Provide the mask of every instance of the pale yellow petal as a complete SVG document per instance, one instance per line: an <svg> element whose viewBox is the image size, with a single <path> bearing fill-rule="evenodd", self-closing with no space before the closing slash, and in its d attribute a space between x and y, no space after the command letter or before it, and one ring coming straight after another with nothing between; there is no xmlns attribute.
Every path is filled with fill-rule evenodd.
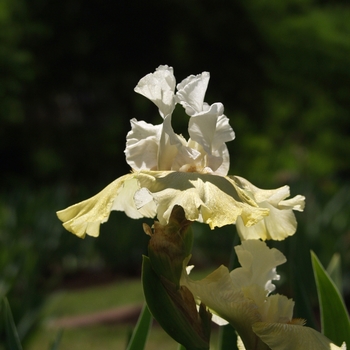
<svg viewBox="0 0 350 350"><path fill-rule="evenodd" d="M284 200L278 204L281 209L291 209L299 211L303 211L305 207L305 197L301 195L298 195L288 200Z"/></svg>
<svg viewBox="0 0 350 350"><path fill-rule="evenodd" d="M279 294L275 294L269 296L263 303L259 304L259 310L263 321L273 323L287 323L291 321L293 316L294 302L292 299L289 299L285 296Z"/></svg>
<svg viewBox="0 0 350 350"><path fill-rule="evenodd" d="M266 226L264 220L260 220L255 224L248 227L245 225L242 217L238 217L236 223L237 231L240 237L241 241L250 240L257 240L261 239L265 241L268 237Z"/></svg>
<svg viewBox="0 0 350 350"><path fill-rule="evenodd" d="M157 207L157 217L161 224L166 224L175 205L183 207L187 219L193 221L200 221L208 224L212 228L235 223L238 216L243 215L248 223L254 223L260 220L268 214L268 210L242 202L239 197L235 188L229 179L224 177L206 174L179 172L141 172L136 175L142 187L147 187L153 197ZM154 180L148 181L152 176ZM143 181L145 177L147 184Z"/></svg>
<svg viewBox="0 0 350 350"><path fill-rule="evenodd" d="M252 330L251 325L261 320L256 306L253 300L246 298L240 289L235 286L226 267L221 266L205 278L199 281L193 281L186 275L180 283L184 285L189 289L196 299L204 303L208 308L227 321L235 328L247 346L252 348L256 340L256 337Z"/></svg>
<svg viewBox="0 0 350 350"><path fill-rule="evenodd" d="M251 239L256 239L260 238L264 240L268 239L279 240L283 240L287 237L292 235L296 232L297 222L293 210L303 211L305 204L305 196L298 195L290 199L285 199L290 195L289 186L284 186L274 190L263 190L258 188L242 177L235 176L230 178L238 187L238 192L242 200L251 201L260 207L269 210L269 215L255 225L247 225L243 216L241 220L237 219L237 230L242 240Z"/></svg>
<svg viewBox="0 0 350 350"><path fill-rule="evenodd" d="M95 196L58 212L58 216L67 230L83 238L87 234L96 238L99 234L99 225L107 221L112 210L124 211L126 215L134 219L144 217L157 218L161 224L167 224L174 206L178 205L183 208L187 219L191 221L198 221L206 223L212 228L219 227L230 224L234 224L239 216L243 216L248 224L254 224L268 214L268 209L261 208L241 201L234 186L227 178L215 175L169 171L139 171L122 177L116 180Z"/></svg>
<svg viewBox="0 0 350 350"><path fill-rule="evenodd" d="M230 275L235 286L240 288L253 285L259 285L264 291L262 295L266 296L273 291L276 287L272 284L272 280L278 280L279 276L276 272L276 267L286 262L286 258L280 251L275 248L269 248L266 243L259 240L249 240L241 242L243 243L235 247L235 249L239 262L242 266L231 271Z"/></svg>
<svg viewBox="0 0 350 350"><path fill-rule="evenodd" d="M323 350L337 349L341 350L341 348L332 343L330 340L314 329L295 324L272 323L258 322L253 325L253 330L261 339L264 342L273 350Z"/></svg>
<svg viewBox="0 0 350 350"><path fill-rule="evenodd" d="M136 192L137 186L137 181L132 173L119 178L113 182L96 195L88 199L57 212L58 218L63 222L63 226L69 231L82 238L87 234L94 237L98 237L100 224L105 222L108 220L111 210L124 210L130 217L138 218L142 216L137 210L132 199L133 195L132 191ZM114 205L115 199L119 196L123 205Z"/></svg>

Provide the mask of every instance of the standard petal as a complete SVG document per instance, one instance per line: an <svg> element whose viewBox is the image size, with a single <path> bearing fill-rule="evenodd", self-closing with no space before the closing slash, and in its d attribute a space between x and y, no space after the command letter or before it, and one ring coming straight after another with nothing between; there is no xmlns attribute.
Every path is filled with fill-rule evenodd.
<svg viewBox="0 0 350 350"><path fill-rule="evenodd" d="M150 170L157 170L158 162L158 156L162 125L153 125L142 121L138 121L135 119L131 119L131 131L128 132L125 152L127 162L133 170L141 170L145 169Z"/></svg>
<svg viewBox="0 0 350 350"><path fill-rule="evenodd" d="M174 131L171 124L171 115L167 115L164 119L160 143L158 159L158 170L180 170L181 167L190 165L194 165L197 159L201 155L198 151L186 146L187 142L181 135L177 135Z"/></svg>
<svg viewBox="0 0 350 350"><path fill-rule="evenodd" d="M202 74L194 75L189 76L177 85L177 90L176 97L177 101L184 107L188 115L193 115L199 113L203 111L203 106L204 98L208 84L210 76L209 72L203 72Z"/></svg>
<svg viewBox="0 0 350 350"><path fill-rule="evenodd" d="M172 113L174 109L175 105L174 91L176 83L175 78L173 72L173 68L166 65L162 66L159 66L154 73L151 73L142 78L138 83L134 90L136 92L148 98L155 103L158 108L160 113L163 118L167 115Z"/></svg>
<svg viewBox="0 0 350 350"><path fill-rule="evenodd" d="M235 137L234 131L229 124L229 120L223 113L223 105L220 103L215 103L205 112L200 113L191 117L189 123L189 134L191 139L201 144L205 151L209 154L213 154L213 152L217 150L225 143L233 140Z"/></svg>
<svg viewBox="0 0 350 350"><path fill-rule="evenodd" d="M341 348L332 343L330 340L314 329L291 323L290 324L258 322L253 325L253 330L261 339L264 342L273 350L303 350L307 349L310 350L334 350L338 349L341 350Z"/></svg>

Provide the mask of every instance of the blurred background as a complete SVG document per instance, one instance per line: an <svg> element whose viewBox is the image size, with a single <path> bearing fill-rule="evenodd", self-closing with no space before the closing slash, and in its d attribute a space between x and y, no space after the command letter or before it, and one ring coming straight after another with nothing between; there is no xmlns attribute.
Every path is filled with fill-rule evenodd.
<svg viewBox="0 0 350 350"><path fill-rule="evenodd" d="M64 230L55 215L56 211L93 195L112 181L130 170L124 159L125 139L132 117L157 124L162 121L154 104L133 91L139 79L163 63L173 66L178 83L189 75L208 71L212 74L206 97L207 103L222 102L237 138L228 145L231 157L231 174L243 176L260 188L274 188L286 184L290 185L292 195L306 195L306 211L297 215L299 225L297 234L284 242L271 244L282 250L290 262L280 269L282 276L278 291L300 302L295 316L307 318L305 309L310 308L316 319L309 323L317 325L317 300L310 263L310 249L314 250L326 267L334 253L339 253L342 268L344 296L349 301L350 232L350 4L343 0L234 0L150 1L38 0L2 0L0 4L0 178L0 297L7 295L22 341L29 345L39 326L45 301L56 291L89 286L131 277L139 278L142 254L146 252L148 238L142 231L142 220L130 220L122 213L112 213L110 221L102 226L100 238L80 240ZM228 263L236 228L228 227L213 231L199 224L194 229L196 238L194 257L196 265L205 269ZM175 112L174 128L177 133L186 133L188 120Z"/></svg>

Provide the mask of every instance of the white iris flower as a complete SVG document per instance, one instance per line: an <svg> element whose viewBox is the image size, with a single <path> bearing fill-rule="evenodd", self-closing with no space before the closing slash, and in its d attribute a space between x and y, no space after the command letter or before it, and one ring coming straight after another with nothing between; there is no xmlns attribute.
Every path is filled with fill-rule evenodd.
<svg viewBox="0 0 350 350"><path fill-rule="evenodd" d="M265 229L260 236L253 228L271 213L271 206L261 204L257 198L242 184L244 179L227 176L229 169L229 153L225 143L234 139L235 135L224 112L222 103L207 104L204 99L209 80L209 73L205 72L196 76L191 75L178 84L175 92L176 83L172 68L166 65L158 67L154 73L150 73L140 80L134 90L150 99L158 108L163 121L160 125L153 125L143 121L131 120L131 130L127 135L125 154L127 162L132 169L132 173L120 177L95 196L58 212L58 216L67 230L81 237L87 235L98 236L100 224L107 221L112 210L124 211L130 218L156 217L163 226L168 222L172 210L175 205L183 207L187 220L207 223L212 229L237 222L247 230L239 230L242 239L257 238L283 239L295 232L296 222L290 208L303 207L303 196L292 198L292 207L287 205L287 201L279 202L275 209L282 211L288 208L288 213L277 223L278 231L267 234ZM171 123L172 113L177 104L182 105L189 117L188 140L174 132Z"/></svg>

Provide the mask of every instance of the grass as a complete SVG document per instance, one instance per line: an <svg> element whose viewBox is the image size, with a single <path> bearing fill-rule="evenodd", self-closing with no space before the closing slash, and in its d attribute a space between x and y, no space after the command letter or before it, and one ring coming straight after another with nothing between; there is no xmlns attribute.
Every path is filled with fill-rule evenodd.
<svg viewBox="0 0 350 350"><path fill-rule="evenodd" d="M95 286L83 289L73 290L64 290L56 292L49 297L43 311L43 321L39 329L32 337L29 343L24 347L29 350L48 350L58 335L60 329L52 327L53 321L62 318L93 313L128 305L142 305L144 300L143 295L142 288L140 280L124 280L100 286ZM135 323L131 322L119 324L98 324L76 328L69 328L63 329L63 333L60 344L59 350L76 350L125 349L128 340L136 323L135 319ZM168 350L178 350L178 344L169 336L157 324L152 327L147 344L146 350L155 350L159 349ZM216 330L213 335L213 343L216 342L217 336ZM215 350L215 345L210 348Z"/></svg>

